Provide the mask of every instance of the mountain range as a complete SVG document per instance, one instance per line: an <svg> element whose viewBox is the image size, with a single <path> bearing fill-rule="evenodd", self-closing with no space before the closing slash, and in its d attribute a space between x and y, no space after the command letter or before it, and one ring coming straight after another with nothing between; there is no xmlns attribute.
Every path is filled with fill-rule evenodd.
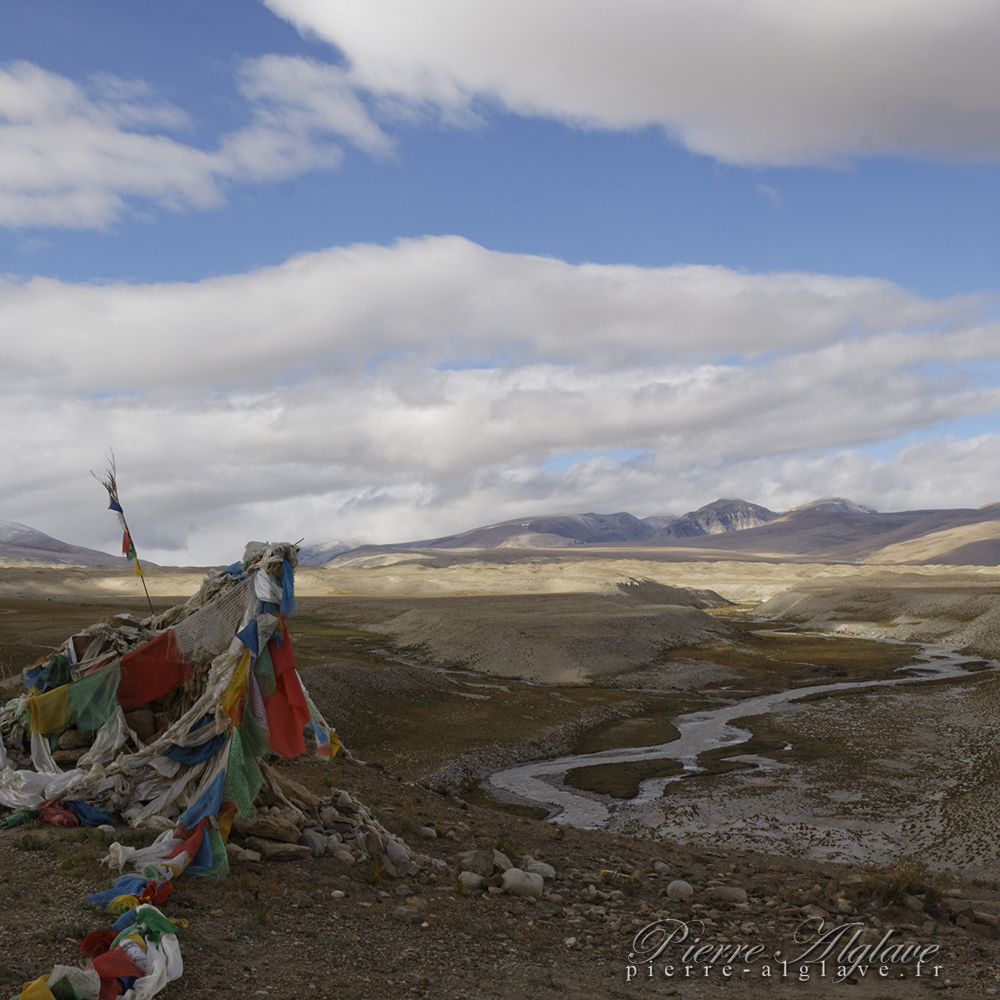
<svg viewBox="0 0 1000 1000"><path fill-rule="evenodd" d="M558 514L512 519L445 536L386 545L365 545L348 538L302 546L299 564L318 566L394 552L421 550L558 550L642 549L672 550L676 559L689 549L691 559L760 559L841 563L979 565L1000 565L1000 503L971 508L879 512L844 498L828 496L780 513L740 499L720 499L682 515L656 514L641 519L627 512L612 513ZM122 557L65 543L18 522L0 521L0 560L89 566L119 564Z"/></svg>
<svg viewBox="0 0 1000 1000"><path fill-rule="evenodd" d="M720 499L681 516L657 515L640 519L626 512L611 514L569 514L513 519L451 535L390 545L365 545L338 557L342 560L407 550L590 549L610 548L691 550L691 558L741 559L752 558L843 563L875 563L981 565L1000 565L1000 503L973 509L926 509L884 513L842 497L825 497L780 513L740 499Z"/></svg>

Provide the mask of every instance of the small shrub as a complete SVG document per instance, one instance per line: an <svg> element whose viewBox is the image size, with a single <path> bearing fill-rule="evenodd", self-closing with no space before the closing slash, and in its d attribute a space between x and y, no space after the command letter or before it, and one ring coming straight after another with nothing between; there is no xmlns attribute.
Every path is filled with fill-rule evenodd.
<svg viewBox="0 0 1000 1000"><path fill-rule="evenodd" d="M40 851L51 850L53 846L52 842L47 838L36 833L29 831L13 841L13 846L24 851Z"/></svg>
<svg viewBox="0 0 1000 1000"><path fill-rule="evenodd" d="M904 906L908 896L923 895L925 902L932 906L939 905L950 882L949 876L940 874L932 877L927 876L927 863L920 858L908 857L895 864L882 869L869 865L861 868L857 891L863 897L885 906Z"/></svg>
<svg viewBox="0 0 1000 1000"><path fill-rule="evenodd" d="M93 862L84 851L77 849L63 849L58 853L57 860L59 867L71 875L81 875L93 869Z"/></svg>
<svg viewBox="0 0 1000 1000"><path fill-rule="evenodd" d="M493 848L499 851L505 855L516 864L521 852L522 841L518 839L511 839L506 837L502 837L493 844Z"/></svg>
<svg viewBox="0 0 1000 1000"><path fill-rule="evenodd" d="M240 899L240 903L245 909L249 911L251 918L255 923L260 924L266 923L271 907L270 901L259 897L257 893L251 891L243 894Z"/></svg>
<svg viewBox="0 0 1000 1000"><path fill-rule="evenodd" d="M362 874L363 881L372 886L379 886L385 881L387 873L383 859L380 855L375 855L369 862Z"/></svg>
<svg viewBox="0 0 1000 1000"><path fill-rule="evenodd" d="M564 990L565 986L561 983L555 980L549 973L543 976L532 976L528 978L528 983L534 986L543 987L556 990Z"/></svg>
<svg viewBox="0 0 1000 1000"><path fill-rule="evenodd" d="M151 829L127 827L116 831L111 839L125 846L140 847L149 846L155 839L159 835L157 831Z"/></svg>

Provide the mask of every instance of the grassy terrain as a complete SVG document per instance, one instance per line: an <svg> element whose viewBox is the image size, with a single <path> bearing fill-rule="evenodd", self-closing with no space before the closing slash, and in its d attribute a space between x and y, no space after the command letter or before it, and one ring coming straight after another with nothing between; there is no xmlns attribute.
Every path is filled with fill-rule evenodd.
<svg viewBox="0 0 1000 1000"><path fill-rule="evenodd" d="M881 679L911 661L918 647L910 644L899 644L837 635L833 636L770 630L785 627L782 623L753 622L744 617L716 613L716 617L739 629L743 635L738 643L716 643L666 651L665 658L669 661L695 658L710 661L739 670L744 679L740 687L750 694L762 694L789 688L835 682Z"/></svg>

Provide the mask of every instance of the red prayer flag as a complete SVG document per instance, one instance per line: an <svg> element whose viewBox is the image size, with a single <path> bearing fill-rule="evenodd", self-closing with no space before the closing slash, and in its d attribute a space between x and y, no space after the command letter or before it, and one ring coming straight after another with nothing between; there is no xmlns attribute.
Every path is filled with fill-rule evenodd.
<svg viewBox="0 0 1000 1000"><path fill-rule="evenodd" d="M264 702L268 725L270 747L284 757L293 757L305 752L306 748L303 731L311 719L311 715L302 686L295 669L295 662L290 640L283 619L281 625L284 642L279 647L273 639L268 642L275 678L275 691Z"/></svg>
<svg viewBox="0 0 1000 1000"><path fill-rule="evenodd" d="M112 978L134 976L143 977L146 973L137 966L121 947L117 946L101 955L96 956L91 964L102 980Z"/></svg>
<svg viewBox="0 0 1000 1000"><path fill-rule="evenodd" d="M169 630L122 656L121 663L121 675L117 693L118 701L124 712L132 711L166 695L178 687L191 676L190 667L180 654L173 631Z"/></svg>

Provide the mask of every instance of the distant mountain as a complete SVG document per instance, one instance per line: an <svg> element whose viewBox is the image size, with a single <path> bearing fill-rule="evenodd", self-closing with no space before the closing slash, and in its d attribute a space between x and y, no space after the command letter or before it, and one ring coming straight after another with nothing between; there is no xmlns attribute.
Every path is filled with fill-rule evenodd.
<svg viewBox="0 0 1000 1000"><path fill-rule="evenodd" d="M353 539L335 539L331 541L300 547L298 558L298 564L308 566L321 566L340 555L354 550L365 544L361 541Z"/></svg>
<svg viewBox="0 0 1000 1000"><path fill-rule="evenodd" d="M820 556L828 556L834 561L856 561L842 554L842 547L863 543L867 552L879 547L879 537L925 518L932 511L911 511L884 513L817 507L807 504L776 516L765 524L723 534L666 540L661 543L682 547L708 549L716 552L753 554L781 558L809 556L821 561Z"/></svg>
<svg viewBox="0 0 1000 1000"><path fill-rule="evenodd" d="M645 541L658 531L665 515L654 515L649 519L640 519L626 512L605 515L593 513L579 514L561 514L510 520L452 535L406 543L405 548L548 548L615 542L633 543Z"/></svg>
<svg viewBox="0 0 1000 1000"><path fill-rule="evenodd" d="M994 503L975 509L958 509L917 512L925 515L891 531L830 550L830 555L847 560L876 564L907 563L918 564L973 565L1000 565L1000 504Z"/></svg>
<svg viewBox="0 0 1000 1000"><path fill-rule="evenodd" d="M122 557L91 549L69 544L23 524L11 521L0 521L0 559L11 561L85 566L121 564Z"/></svg>
<svg viewBox="0 0 1000 1000"><path fill-rule="evenodd" d="M643 523L657 531L678 520L678 516L670 514L654 514L642 519Z"/></svg>
<svg viewBox="0 0 1000 1000"><path fill-rule="evenodd" d="M675 539L721 534L753 528L778 518L779 514L759 505L737 499L719 499L673 521L652 536L651 540L653 544Z"/></svg>
<svg viewBox="0 0 1000 1000"><path fill-rule="evenodd" d="M715 558L749 556L835 563L981 565L1000 565L1000 504L987 505L978 509L951 509L878 512L842 499L806 504L781 514L767 524L725 534L677 539L667 543L679 548L710 550ZM650 544L659 544L655 537Z"/></svg>
<svg viewBox="0 0 1000 1000"><path fill-rule="evenodd" d="M827 497L808 502L793 508L794 511L809 510L826 512L855 513L862 513L873 514L878 512L873 508L858 504L848 499L839 497Z"/></svg>

